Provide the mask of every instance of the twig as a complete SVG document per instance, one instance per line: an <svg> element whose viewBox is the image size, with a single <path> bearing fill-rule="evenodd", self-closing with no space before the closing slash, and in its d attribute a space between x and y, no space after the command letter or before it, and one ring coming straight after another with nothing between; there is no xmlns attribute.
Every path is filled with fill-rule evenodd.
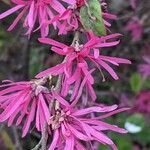
<svg viewBox="0 0 150 150"><path fill-rule="evenodd" d="M48 126L46 122L42 131L41 146L42 144L41 150L47 150L47 147L46 149L47 145L48 134L47 129L48 131Z"/></svg>
<svg viewBox="0 0 150 150"><path fill-rule="evenodd" d="M46 123L42 132L42 140L41 144L42 146L41 150L46 150L47 143L48 135L47 131L48 127L47 123ZM61 89L62 75L62 74L58 76L58 79L55 87L55 91L57 91L59 93ZM56 103L54 98L52 98L51 103L49 105L49 110L51 111L54 105L55 102L55 105L58 109L59 107L59 102L58 104L56 100Z"/></svg>
<svg viewBox="0 0 150 150"><path fill-rule="evenodd" d="M48 126L46 122L42 131L42 136L40 141L39 142L32 150L39 150L41 146L41 150L46 150L47 149L46 146L47 146L48 134L47 129L48 131ZM55 91L60 92L61 87L62 75L59 75L55 88ZM52 110L53 106L54 106L55 100L53 97L49 105L49 110Z"/></svg>
<svg viewBox="0 0 150 150"><path fill-rule="evenodd" d="M15 142L16 146L15 144L16 149L21 150L23 150L20 140L18 132L16 127L13 127L13 132L15 140Z"/></svg>
<svg viewBox="0 0 150 150"><path fill-rule="evenodd" d="M40 149L42 141L42 138L39 142L32 150L36 150Z"/></svg>
<svg viewBox="0 0 150 150"><path fill-rule="evenodd" d="M77 31L76 31L72 42L71 46L76 47L74 46L78 43L76 42L79 42L79 33L81 32Z"/></svg>

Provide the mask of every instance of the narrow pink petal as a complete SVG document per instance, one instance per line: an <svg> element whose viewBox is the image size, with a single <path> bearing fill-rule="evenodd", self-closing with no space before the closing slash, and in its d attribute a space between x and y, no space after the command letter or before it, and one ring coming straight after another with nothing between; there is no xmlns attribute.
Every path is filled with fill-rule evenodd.
<svg viewBox="0 0 150 150"><path fill-rule="evenodd" d="M16 102L14 101L12 101L12 104L11 102L5 110L4 110L0 116L0 121L2 122L8 119L19 107L26 99L25 96L28 94L24 93L22 93L17 97L16 98Z"/></svg>
<svg viewBox="0 0 150 150"><path fill-rule="evenodd" d="M25 123L23 129L22 137L26 136L27 133L29 129L31 123L34 119L36 107L36 103L37 102L33 101L29 115L27 118Z"/></svg>
<svg viewBox="0 0 150 150"><path fill-rule="evenodd" d="M58 1L54 0L52 0L50 4L51 4L51 7L59 13L61 14L62 13L65 11L65 7Z"/></svg>
<svg viewBox="0 0 150 150"><path fill-rule="evenodd" d="M22 113L21 114L18 118L16 122L17 127L19 124L20 126L20 124L25 116L26 114L24 112Z"/></svg>
<svg viewBox="0 0 150 150"><path fill-rule="evenodd" d="M29 112L28 108L29 109L28 107L31 107L29 105L31 101L29 100L31 100L30 93L26 96L26 101L22 104L23 108L20 109L22 109L21 113L16 122L17 127L22 121L26 114L27 116L29 114L28 110Z"/></svg>
<svg viewBox="0 0 150 150"><path fill-rule="evenodd" d="M39 132L40 130L40 101L38 101L37 104L36 117L36 127Z"/></svg>
<svg viewBox="0 0 150 150"><path fill-rule="evenodd" d="M26 87L28 86L22 85L15 85L11 87L9 87L7 88L1 91L0 90L0 95L10 94L12 92L20 91L28 88Z"/></svg>
<svg viewBox="0 0 150 150"><path fill-rule="evenodd" d="M8 127L10 127L13 123L15 118L22 108L21 107L19 108L12 114L8 120Z"/></svg>
<svg viewBox="0 0 150 150"><path fill-rule="evenodd" d="M103 43L99 43L95 45L96 48L105 47L110 47L118 45L120 42L121 41L116 41L114 42L109 42Z"/></svg>
<svg viewBox="0 0 150 150"><path fill-rule="evenodd" d="M83 134L70 125L68 123L67 125L70 130L75 136L81 140L86 141L92 140L89 138L89 137Z"/></svg>
<svg viewBox="0 0 150 150"><path fill-rule="evenodd" d="M40 123L39 121L40 125L39 131L43 131L46 120L44 113L42 109L41 102L40 103L40 115L39 113L40 117L39 115Z"/></svg>
<svg viewBox="0 0 150 150"><path fill-rule="evenodd" d="M56 74L56 76L58 71L58 74L63 72L63 68L65 63L61 63L63 64L60 64L56 66L50 68L46 70L41 72L37 75L36 74L36 78L39 78L47 76L52 74ZM59 73L59 71L60 71L60 72Z"/></svg>
<svg viewBox="0 0 150 150"><path fill-rule="evenodd" d="M84 48L89 48L94 47L98 42L99 44L100 39L95 37L92 37L90 41L87 42L84 46Z"/></svg>
<svg viewBox="0 0 150 150"><path fill-rule="evenodd" d="M61 0L63 1L71 5L72 5L76 4L76 0Z"/></svg>
<svg viewBox="0 0 150 150"><path fill-rule="evenodd" d="M65 78L63 82L62 80L63 86L62 84L61 94L64 98L65 97L68 95L70 88L70 86L67 82L67 77L63 77Z"/></svg>
<svg viewBox="0 0 150 150"><path fill-rule="evenodd" d="M75 83L72 94L70 100L71 101L72 101L76 98L75 97L77 94L79 90L78 90L80 86L81 79L79 78L78 78Z"/></svg>
<svg viewBox="0 0 150 150"><path fill-rule="evenodd" d="M2 19L6 17L15 12L25 6L23 5L18 5L14 7L5 12L1 14L0 15L0 19Z"/></svg>
<svg viewBox="0 0 150 150"><path fill-rule="evenodd" d="M117 38L121 36L123 36L119 33L114 33L116 34L105 35L107 36L103 36L100 38L103 42L104 41L111 39Z"/></svg>
<svg viewBox="0 0 150 150"><path fill-rule="evenodd" d="M81 83L80 88L79 88L77 96L76 96L74 101L72 102L71 106L75 106L77 103L82 94L83 90L84 87L87 81L87 77L86 79L85 77Z"/></svg>
<svg viewBox="0 0 150 150"><path fill-rule="evenodd" d="M67 138L66 139L64 150L74 150L75 142L74 144L75 140L74 142L74 138L75 137L71 136Z"/></svg>
<svg viewBox="0 0 150 150"><path fill-rule="evenodd" d="M34 17L35 5L33 0L30 5L30 7L28 15L28 24L30 28L33 28L34 24L34 18L33 20Z"/></svg>
<svg viewBox="0 0 150 150"><path fill-rule="evenodd" d="M18 5L26 5L30 3L28 1L20 0L11 0L12 2Z"/></svg>
<svg viewBox="0 0 150 150"><path fill-rule="evenodd" d="M74 73L71 77L67 79L67 83L70 84L74 83L79 77L80 79L81 73L81 68L77 67Z"/></svg>
<svg viewBox="0 0 150 150"><path fill-rule="evenodd" d="M88 90L90 94L93 101L95 101L97 97L95 92L92 86L88 81L87 84Z"/></svg>
<svg viewBox="0 0 150 150"><path fill-rule="evenodd" d="M116 80L118 80L119 79L117 75L114 71L110 66L100 59L98 59L99 64L104 68L105 68L107 72L109 72L110 75Z"/></svg>
<svg viewBox="0 0 150 150"><path fill-rule="evenodd" d="M94 56L96 60L99 56L101 54L99 53L99 49L93 49L94 51Z"/></svg>
<svg viewBox="0 0 150 150"><path fill-rule="evenodd" d="M23 16L25 12L27 9L27 7L26 7L21 11L23 12L19 13L19 15L17 17L8 29L8 31L10 31L14 29L14 28Z"/></svg>
<svg viewBox="0 0 150 150"><path fill-rule="evenodd" d="M65 34L66 34L66 29L65 31L67 24L67 22L65 21L60 25L58 35Z"/></svg>
<svg viewBox="0 0 150 150"><path fill-rule="evenodd" d="M88 71L86 67L83 67L81 68L85 75L88 81L92 84L94 84L94 79L90 72L91 71Z"/></svg>
<svg viewBox="0 0 150 150"><path fill-rule="evenodd" d="M55 46L61 48L63 48L68 47L68 46L62 43L49 38L39 38L38 40L42 43L43 43Z"/></svg>
<svg viewBox="0 0 150 150"><path fill-rule="evenodd" d="M88 124L97 125L97 127L95 127L95 129L100 130L99 127L101 128L102 127L106 128L104 129L106 130L110 130L120 133L126 133L128 132L124 129L117 127L119 126L111 125L110 124L100 121L91 119L91 120L84 121L88 123Z"/></svg>
<svg viewBox="0 0 150 150"><path fill-rule="evenodd" d="M70 105L67 101L57 94L57 92L53 91L52 92L52 93L55 99L57 100L63 105L67 107L70 107Z"/></svg>
<svg viewBox="0 0 150 150"><path fill-rule="evenodd" d="M131 108L120 108L120 109L112 111L112 112L102 115L98 117L92 118L95 119L103 119L111 116L118 113L129 110Z"/></svg>
<svg viewBox="0 0 150 150"><path fill-rule="evenodd" d="M85 115L93 112L109 112L114 110L119 106L115 105L110 106L98 107L99 106L91 107L87 108L75 111L72 115L77 116Z"/></svg>
<svg viewBox="0 0 150 150"><path fill-rule="evenodd" d="M72 9L67 9L60 17L61 20L67 20L70 16L72 11L70 10Z"/></svg>
<svg viewBox="0 0 150 150"><path fill-rule="evenodd" d="M103 17L107 17L105 18L116 20L117 18L117 16L112 14L106 13L102 13Z"/></svg>
<svg viewBox="0 0 150 150"><path fill-rule="evenodd" d="M103 57L102 55L98 57L100 58L107 61L112 62L110 61L114 62L113 61L117 63L124 64L131 64L131 61L130 61L126 59L114 57L104 56Z"/></svg>
<svg viewBox="0 0 150 150"><path fill-rule="evenodd" d="M39 97L39 99L41 103L45 117L47 121L48 122L49 122L50 114L47 104L46 104L43 96L40 92Z"/></svg>
<svg viewBox="0 0 150 150"><path fill-rule="evenodd" d="M86 75L81 83L77 96L76 96L74 101L73 101L71 105L74 106L75 106L82 94L83 90L84 87L86 83L88 78L87 79L88 75L87 73ZM88 72L91 73L96 69L93 69Z"/></svg>
<svg viewBox="0 0 150 150"><path fill-rule="evenodd" d="M89 128L91 129L91 136L92 134L94 138L95 137L97 141L108 144L109 145L113 145L114 144L113 141L104 134L102 132L94 130L93 128Z"/></svg>
<svg viewBox="0 0 150 150"><path fill-rule="evenodd" d="M0 96L0 102L2 105L2 103L7 101L16 97L19 92L18 91L16 95L16 93L9 95L4 96Z"/></svg>

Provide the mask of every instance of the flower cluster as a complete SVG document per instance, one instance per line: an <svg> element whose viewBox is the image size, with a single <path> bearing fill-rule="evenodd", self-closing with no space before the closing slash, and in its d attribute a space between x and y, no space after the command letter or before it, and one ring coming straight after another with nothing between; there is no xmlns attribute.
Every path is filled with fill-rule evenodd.
<svg viewBox="0 0 150 150"><path fill-rule="evenodd" d="M111 25L108 20L115 20L116 16L108 13L107 4L104 0L55 0L11 0L15 6L4 13L0 14L0 20L16 12L20 11L20 12L8 30L12 30L17 25L21 18L24 18L23 25L27 30L26 35L31 35L31 33L40 29L41 37L38 39L40 43L51 45L51 50L64 58L63 62L37 74L34 80L29 81L15 82L4 80L1 86L0 97L0 107L1 111L0 116L0 122L8 121L8 127L14 123L17 125L23 126L23 137L27 134L31 126L35 127L38 131L43 133L44 126L48 124L48 133L54 138L48 150L53 150L58 149L63 150L83 150L87 149L86 142L90 145L89 149L93 149L94 141L109 145L112 149L116 150L117 148L112 140L107 135L102 132L107 131L114 131L120 133L126 133L126 130L120 128L114 125L110 125L102 120L114 114L127 110L127 108L117 109L117 105L108 106L96 104L96 94L93 87L94 81L93 72L97 69L99 70L102 77L103 83L106 79L102 70L108 72L111 77L116 80L119 78L112 66L118 66L121 64L131 64L130 60L104 55L102 50L107 47L111 48L118 45L120 41L119 39L121 35L117 33L113 34L106 34L110 32L109 28ZM48 38L49 28L52 25L58 32L58 34L66 34L69 32L73 32L75 36L71 45L67 45L52 39ZM87 20L89 31L86 27L85 22L82 22L80 11L83 7L86 8L82 11L87 11L87 13L89 20ZM54 76L58 77L58 80L55 86L51 82ZM91 11L100 10L99 15ZM95 7L95 1L99 5ZM81 36L85 38L81 41ZM99 113L107 113L100 115L99 117ZM94 103L94 107L90 105ZM86 104L87 108L83 108ZM92 28L91 23L94 27L96 28ZM95 34L96 32L100 35Z"/></svg>
<svg viewBox="0 0 150 150"><path fill-rule="evenodd" d="M60 55L64 55L66 60L62 63L58 65L44 71L40 73L36 76L38 78L45 77L48 75L56 75L63 74L64 76L61 95L66 96L68 92L70 85L74 84L74 87L71 100L73 100L76 96L76 100L78 100L79 99L82 92L84 85L91 96L91 97L95 102L96 96L92 87L94 80L91 73L93 72L94 67L91 68L88 64L89 61L93 63L100 71L101 73L101 69L105 69L113 78L117 80L118 78L117 74L115 72L107 63L114 64L112 65L119 66L119 64L128 64L132 63L128 60L120 58L106 56L101 54L99 49L105 47L111 47L116 45L120 42L118 41L114 41L110 42L108 41L118 36L120 35L118 34L114 34L103 37L99 38L100 37L92 37L87 43L83 44L79 44L77 40L75 44L68 46L62 43L53 40L48 38L40 38L39 40L40 42L52 45L52 46L51 50L55 52ZM80 89L79 91L78 93L78 89Z"/></svg>
<svg viewBox="0 0 150 150"><path fill-rule="evenodd" d="M31 32L34 32L40 29L41 33L41 36L44 37L48 35L49 31L49 25L53 23L54 29L58 28L59 29L59 33L57 34L65 34L69 31L72 31L78 29L80 22L79 10L82 5L84 5L85 1L86 0L61 0L61 2L57 0L11 0L15 5L14 7L5 12L1 14L0 15L0 20L14 13L15 12L20 11L20 12L8 29L8 31L9 31L13 30L18 23L22 17L25 17L23 24L23 27L27 29L27 30L26 34L30 36ZM107 19L105 20L104 21L105 25L108 27L112 25L106 20L109 19L113 20L116 19L116 16L108 13L109 12L103 12L103 17ZM38 26L36 27L35 28L36 22L38 22ZM103 5L107 3L102 3ZM67 7L64 6L68 5L67 6Z"/></svg>
<svg viewBox="0 0 150 150"><path fill-rule="evenodd" d="M95 141L101 142L100 143L109 145L114 149L116 149L116 147L112 140L103 133L103 131L111 130L120 133L126 133L127 131L123 129L113 125L108 124L102 121L101 122L101 118L105 118L117 112L115 109L117 108L117 105L112 106L100 106L90 107L88 108L77 110L70 108L71 109L65 108L60 111L57 111L51 118L48 124L52 126L52 130L54 130L54 137L51 145L50 146L49 150L53 150L57 148L65 149L69 150L80 149L82 148L83 150L87 149L79 142L81 141L85 142L92 143L93 139ZM96 113L95 112L99 113L103 113L106 112L106 114L98 117L88 117L88 114L92 113ZM119 111L123 111L127 109L122 109ZM91 146L90 150L91 148L92 150L92 144Z"/></svg>

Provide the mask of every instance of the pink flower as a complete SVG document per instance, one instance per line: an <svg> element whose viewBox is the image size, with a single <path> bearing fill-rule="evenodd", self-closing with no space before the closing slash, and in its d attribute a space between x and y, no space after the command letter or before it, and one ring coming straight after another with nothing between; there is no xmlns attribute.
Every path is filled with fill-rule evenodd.
<svg viewBox="0 0 150 150"><path fill-rule="evenodd" d="M137 17L133 17L131 21L127 24L126 29L131 32L133 42L134 41L139 41L141 39L143 32L143 28L141 22Z"/></svg>
<svg viewBox="0 0 150 150"><path fill-rule="evenodd" d="M112 65L119 66L119 64L128 64L132 63L128 60L120 58L105 56L101 54L99 48L105 47L109 47L117 45L119 41L108 42L108 40L112 39L118 36L118 34L114 34L100 38L92 36L94 37L92 39L85 44L81 46L78 42L74 45L68 46L62 43L46 38L40 38L39 40L40 42L52 45L52 46L51 50L55 52L60 55L66 56L64 62L54 67L48 69L40 73L35 77L39 78L44 77L50 74L56 76L54 75L63 74L64 76L62 91L64 93L61 95L65 96L68 92L69 86L74 83L74 87L72 96L71 100L72 100L76 97L78 99L82 93L82 90L85 84L87 90L91 96L94 101L96 98L96 96L94 91L92 87L92 85L94 82L94 80L91 74L94 70L93 71L94 67L88 64L91 62L102 72L101 70L102 68L106 70L113 78L117 80L118 78L117 74L115 72L107 63L114 64ZM78 92L79 89L79 94Z"/></svg>
<svg viewBox="0 0 150 150"><path fill-rule="evenodd" d="M104 12L102 13L104 20L103 18L104 22L104 23L106 27L111 27L111 24L107 21L112 20L116 20L117 18L117 16L109 13L108 12ZM106 29L109 30L108 28Z"/></svg>
<svg viewBox="0 0 150 150"><path fill-rule="evenodd" d="M144 59L146 63L144 64L139 65L139 69L145 79L149 76L150 76L150 57L144 56L143 59Z"/></svg>
<svg viewBox="0 0 150 150"><path fill-rule="evenodd" d="M23 27L25 27L27 28L27 32L26 34L30 35L32 31L33 31L35 27L35 23L38 22L39 26L36 30L39 29L41 30L41 36L43 37L48 35L49 31L49 25L47 24L47 20L52 19L55 15L56 13L53 12L57 12L57 14L62 14L65 10L64 6L57 0L12 0L12 1L16 6L1 14L0 15L0 19L2 19L6 17L19 10L22 10L9 28L8 31L11 31L15 27L22 17L26 15L23 25ZM75 1L73 0L68 0L70 1L62 0L68 4L72 3ZM53 23L54 26L57 26L55 25L57 24Z"/></svg>
<svg viewBox="0 0 150 150"><path fill-rule="evenodd" d="M117 149L113 141L107 136L102 132L107 131L114 131L120 133L127 133L127 131L114 125L111 125L102 121L101 120L119 112L127 110L127 108L123 108L119 110L114 110L117 108L117 104L112 106L96 106L78 110L73 109L72 107L59 110L56 110L56 113L52 116L49 122L49 124L54 132L54 134L52 142L49 148L49 150L61 149L68 150L78 150L83 149L81 150L86 150L86 149L80 142L80 141L89 143L92 148L92 142L97 141L102 144L106 144L112 147L113 150L117 150ZM98 117L92 118L88 115L92 113L107 113Z"/></svg>
<svg viewBox="0 0 150 150"><path fill-rule="evenodd" d="M70 31L74 31L78 28L79 20L79 13L76 9L76 7L78 6L74 5L69 7L61 14L56 16L48 22L49 24L54 23L52 24L56 23L57 27L59 30L58 34L60 35L61 34L66 34Z"/></svg>
<svg viewBox="0 0 150 150"><path fill-rule="evenodd" d="M30 127L32 122L35 121L35 125L38 131L42 130L45 123L49 121L50 115L49 110L47 105L51 99L51 95L49 93L48 89L42 86L45 82L42 78L42 80L38 79L40 80L36 80L28 82L22 81L24 82L14 82L8 81L10 82L6 84L6 80L4 82L5 84L1 85L0 87L5 89L0 91L0 107L2 111L0 115L0 122L8 121L8 126L11 126L13 122L15 122L16 119L16 125L20 125L24 118L25 122L23 128L23 132L22 136L24 137L27 133Z"/></svg>

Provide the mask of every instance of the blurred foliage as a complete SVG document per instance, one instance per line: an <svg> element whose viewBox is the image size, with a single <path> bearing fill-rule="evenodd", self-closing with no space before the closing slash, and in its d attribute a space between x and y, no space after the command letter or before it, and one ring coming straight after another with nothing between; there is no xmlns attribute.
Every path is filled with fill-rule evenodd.
<svg viewBox="0 0 150 150"><path fill-rule="evenodd" d="M132 74L132 75L130 79L131 90L136 93L137 93L141 90L142 86L142 78L140 74L139 73L136 73Z"/></svg>
<svg viewBox="0 0 150 150"><path fill-rule="evenodd" d="M2 139L3 140L5 145L8 150L14 150L15 146L13 143L11 138L8 133L4 130L2 130L0 134Z"/></svg>
<svg viewBox="0 0 150 150"><path fill-rule="evenodd" d="M143 87L145 89L150 89L150 78L146 79L148 80L145 80Z"/></svg>
<svg viewBox="0 0 150 150"><path fill-rule="evenodd" d="M44 57L44 53L41 53L41 49L39 48L32 48L30 51L30 57L29 61L30 59L29 68L29 74L30 78L32 78L39 72L43 69L43 64L42 64Z"/></svg>
<svg viewBox="0 0 150 150"><path fill-rule="evenodd" d="M132 124L134 124L142 128L142 130L145 126L145 120L143 115L139 113L135 113L131 115L127 118L126 122L128 122Z"/></svg>

